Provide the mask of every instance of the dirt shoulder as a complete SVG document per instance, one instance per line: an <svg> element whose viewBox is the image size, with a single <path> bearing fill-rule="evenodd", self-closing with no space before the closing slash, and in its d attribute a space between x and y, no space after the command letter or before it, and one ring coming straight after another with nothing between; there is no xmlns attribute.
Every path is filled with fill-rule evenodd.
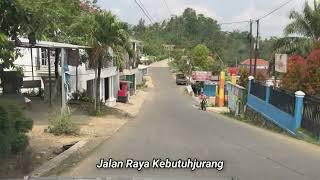
<svg viewBox="0 0 320 180"><path fill-rule="evenodd" d="M144 102L153 86L152 79L148 75L146 78L146 85L141 89L137 90L135 95L130 97L128 104L119 103L113 108L108 109L109 114L102 117L96 117L90 116L85 113L82 114L76 113L72 115L71 120L80 126L80 135L76 136L56 136L45 131L49 124L49 118L43 119L39 118L35 121L33 129L28 133L30 145L30 149L28 151L28 157L9 157L4 164L0 163L0 177L22 177L28 174L30 175L37 170L41 172L49 167L44 167L59 156L65 152L62 147L65 145L75 144L78 142L88 142L85 146L80 149L75 151L71 156L63 161L60 161L64 164L57 164L57 166L65 167L69 167L81 160L81 158L94 149L105 140L109 138L115 133L133 117L137 116L144 103ZM50 170L50 173L56 174L59 170L59 168L54 170ZM41 116L37 113L35 113L37 117L47 117L45 116ZM48 117L52 115L47 115Z"/></svg>

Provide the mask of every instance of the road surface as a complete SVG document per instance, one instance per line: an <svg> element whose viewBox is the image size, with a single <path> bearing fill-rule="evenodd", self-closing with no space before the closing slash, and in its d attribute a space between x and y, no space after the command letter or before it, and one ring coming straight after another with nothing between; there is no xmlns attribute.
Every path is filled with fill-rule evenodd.
<svg viewBox="0 0 320 180"><path fill-rule="evenodd" d="M93 177L147 177L151 179L183 179L187 177L195 179L220 179L236 177L245 180L255 180L259 179L274 180L289 180L320 179L320 147L296 140L292 138L267 131L214 113L202 112L195 108L193 100L179 91L167 67L159 67L152 67L150 71L155 86L138 117L126 124L122 129L74 167L65 172L60 176ZM224 169L220 172L213 169L195 171L176 169L172 170L156 169L146 169L141 171L122 169L96 169L100 158L122 160L130 158L141 160L151 160L155 158L169 158L175 160L179 159L196 158L203 160L225 160Z"/></svg>

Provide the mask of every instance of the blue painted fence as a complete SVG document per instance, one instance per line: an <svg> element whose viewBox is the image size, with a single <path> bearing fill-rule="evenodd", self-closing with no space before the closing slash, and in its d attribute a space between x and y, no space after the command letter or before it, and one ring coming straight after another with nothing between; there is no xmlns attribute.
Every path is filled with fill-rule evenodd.
<svg viewBox="0 0 320 180"><path fill-rule="evenodd" d="M247 105L254 110L262 115L266 118L292 134L295 135L297 131L297 129L299 129L301 125L302 114L303 108L303 96L299 95L296 95L295 108L294 116L288 113L283 111L271 104L270 103L270 86L265 86L266 90L266 92L265 90L266 95L264 100L253 95L251 92L253 78L252 77L249 79L248 88L248 94Z"/></svg>

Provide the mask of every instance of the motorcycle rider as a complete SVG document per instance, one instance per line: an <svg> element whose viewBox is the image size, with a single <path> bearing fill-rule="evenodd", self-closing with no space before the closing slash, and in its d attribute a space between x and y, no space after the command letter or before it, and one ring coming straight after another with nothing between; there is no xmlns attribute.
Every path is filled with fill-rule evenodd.
<svg viewBox="0 0 320 180"><path fill-rule="evenodd" d="M202 89L201 92L201 93L199 97L200 101L200 104L201 110L206 111L207 99L206 95L204 93Z"/></svg>

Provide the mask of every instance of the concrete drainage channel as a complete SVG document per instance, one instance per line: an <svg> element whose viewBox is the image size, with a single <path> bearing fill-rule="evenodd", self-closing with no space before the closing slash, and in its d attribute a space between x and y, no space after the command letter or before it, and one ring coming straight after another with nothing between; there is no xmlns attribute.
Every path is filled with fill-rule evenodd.
<svg viewBox="0 0 320 180"><path fill-rule="evenodd" d="M67 149L61 153L60 154L49 161L45 163L41 166L35 170L30 174L30 177L39 177L44 176L51 172L53 170L62 164L72 155L76 152L78 151L88 143L88 140L81 140L73 145L71 144L64 146L63 149Z"/></svg>

